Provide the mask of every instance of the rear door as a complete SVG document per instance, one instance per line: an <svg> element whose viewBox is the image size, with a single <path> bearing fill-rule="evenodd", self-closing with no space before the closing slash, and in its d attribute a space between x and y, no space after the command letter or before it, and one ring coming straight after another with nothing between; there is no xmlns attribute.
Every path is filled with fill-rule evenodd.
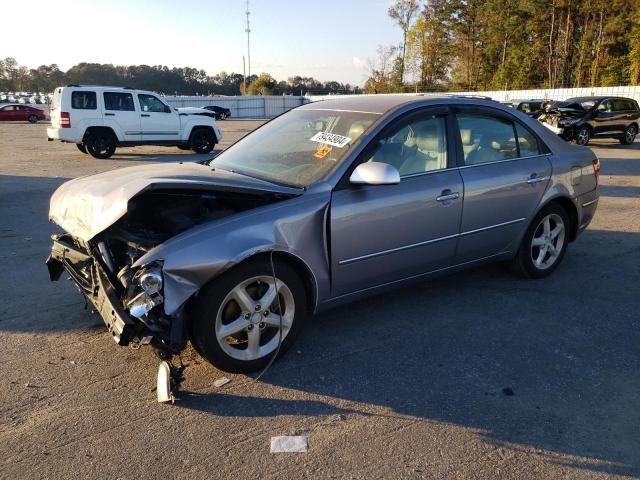
<svg viewBox="0 0 640 480"><path fill-rule="evenodd" d="M137 96L140 108L141 132L141 137L142 141L178 141L180 133L180 121L178 113L167 105L154 95L139 92Z"/></svg>
<svg viewBox="0 0 640 480"><path fill-rule="evenodd" d="M13 105L7 105L9 106L2 107L0 110L0 120L7 121L12 121L16 120L16 109L17 107Z"/></svg>
<svg viewBox="0 0 640 480"><path fill-rule="evenodd" d="M615 111L613 99L603 99L596 107L593 123L594 126L593 131L595 135L606 134L612 132L617 132L619 129L620 117L620 113Z"/></svg>
<svg viewBox="0 0 640 480"><path fill-rule="evenodd" d="M531 219L550 179L552 168L544 146L534 133L505 112L485 107L466 107L456 109L455 115L460 133L458 140L461 146L458 160L464 185L465 198L455 263L459 264L488 257L517 248L515 241Z"/></svg>
<svg viewBox="0 0 640 480"><path fill-rule="evenodd" d="M332 295L337 296L403 279L450 266L453 260L462 209L463 186L459 171L451 166L452 159L451 122L446 109L426 109L395 122L373 141L351 168L362 162L373 161L391 164L399 170L402 179L398 185L355 186L345 182L337 187L332 196L330 215L332 283Z"/></svg>
<svg viewBox="0 0 640 480"><path fill-rule="evenodd" d="M121 132L122 140L130 142L140 141L141 137L141 120L139 112L136 109L133 94L129 92L108 91L104 91L103 94L105 125L109 125Z"/></svg>

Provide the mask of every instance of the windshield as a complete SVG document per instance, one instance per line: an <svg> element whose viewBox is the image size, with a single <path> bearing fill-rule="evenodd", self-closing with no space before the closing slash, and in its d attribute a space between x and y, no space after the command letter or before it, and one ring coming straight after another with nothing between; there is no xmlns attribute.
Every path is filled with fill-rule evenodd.
<svg viewBox="0 0 640 480"><path fill-rule="evenodd" d="M245 137L211 161L211 165L226 170L278 183L299 187L305 187L322 179L334 169L346 155L359 136L363 134L380 114L344 111L303 109L291 111L273 120Z"/></svg>

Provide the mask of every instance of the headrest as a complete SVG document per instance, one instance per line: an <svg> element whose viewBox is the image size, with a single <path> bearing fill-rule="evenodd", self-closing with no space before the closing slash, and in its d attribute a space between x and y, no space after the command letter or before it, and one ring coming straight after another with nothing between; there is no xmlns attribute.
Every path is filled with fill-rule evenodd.
<svg viewBox="0 0 640 480"><path fill-rule="evenodd" d="M416 133L416 145L420 151L438 152L440 149L440 144L441 136L434 124L428 124L420 126Z"/></svg>
<svg viewBox="0 0 640 480"><path fill-rule="evenodd" d="M462 140L463 145L471 145L472 143L472 133L471 129L460 129L461 140Z"/></svg>

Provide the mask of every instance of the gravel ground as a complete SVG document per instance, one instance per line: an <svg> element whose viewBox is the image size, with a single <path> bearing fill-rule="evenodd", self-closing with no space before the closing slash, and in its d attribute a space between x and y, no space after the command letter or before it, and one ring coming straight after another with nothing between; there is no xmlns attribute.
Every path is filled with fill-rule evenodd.
<svg viewBox="0 0 640 480"><path fill-rule="evenodd" d="M424 283L326 312L313 321L293 349L257 383L246 376L223 374L233 381L220 389L212 383L223 375L189 350L184 397L173 406L156 404L153 388L158 361L150 349L133 350L117 347L106 333L101 320L83 309L83 300L69 281L50 283L44 263L54 228L47 221L49 195L66 179L141 163L192 160L199 157L173 148L143 147L120 149L111 160L97 160L80 153L73 145L46 142L45 124L0 123L0 307L0 391L0 478L460 478L534 479L640 477L640 144L625 148L612 141L596 142L592 147L602 160L601 201L594 223L571 247L561 266L548 280L522 281L497 264ZM310 451L300 454L269 454L270 436L308 434ZM260 123L253 121L219 122L226 137L221 149Z"/></svg>

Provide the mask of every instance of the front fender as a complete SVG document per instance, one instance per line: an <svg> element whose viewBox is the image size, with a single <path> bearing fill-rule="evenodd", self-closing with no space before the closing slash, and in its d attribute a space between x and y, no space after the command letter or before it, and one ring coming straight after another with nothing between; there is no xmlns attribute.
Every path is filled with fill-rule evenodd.
<svg viewBox="0 0 640 480"><path fill-rule="evenodd" d="M329 263L326 246L326 214L330 200L330 191L325 191L312 194L307 194L195 227L152 249L134 264L133 268L162 259L165 278L164 293L164 307L166 315L172 315L179 311L185 302L205 285L234 266L257 254L272 251L290 254L304 264L312 274L316 292L315 296L316 304L329 297Z"/></svg>

